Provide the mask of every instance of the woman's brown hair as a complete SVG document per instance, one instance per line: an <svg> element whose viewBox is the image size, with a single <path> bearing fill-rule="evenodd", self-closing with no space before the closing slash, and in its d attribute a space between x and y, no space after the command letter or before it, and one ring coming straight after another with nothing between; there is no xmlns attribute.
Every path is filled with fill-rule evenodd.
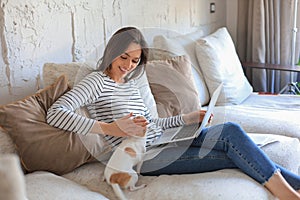
<svg viewBox="0 0 300 200"><path fill-rule="evenodd" d="M133 42L140 45L142 51L139 63L137 67L130 73L125 77L125 81L135 78L141 75L144 71L144 65L146 64L148 56L148 46L141 32L137 28L133 27L124 27L115 32L109 41L106 47L102 58L97 62L98 70L105 72L103 71L109 70L114 59L123 54L131 43Z"/></svg>

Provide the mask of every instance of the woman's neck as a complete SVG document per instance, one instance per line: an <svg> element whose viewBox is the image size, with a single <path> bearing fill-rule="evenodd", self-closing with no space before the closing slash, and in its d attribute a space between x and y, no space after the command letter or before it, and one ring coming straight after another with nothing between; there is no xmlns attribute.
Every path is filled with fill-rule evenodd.
<svg viewBox="0 0 300 200"><path fill-rule="evenodd" d="M125 81L124 78L122 78L118 79L111 75L112 74L108 71L110 70L105 70L103 73L107 75L110 79L119 84L122 83L126 82Z"/></svg>

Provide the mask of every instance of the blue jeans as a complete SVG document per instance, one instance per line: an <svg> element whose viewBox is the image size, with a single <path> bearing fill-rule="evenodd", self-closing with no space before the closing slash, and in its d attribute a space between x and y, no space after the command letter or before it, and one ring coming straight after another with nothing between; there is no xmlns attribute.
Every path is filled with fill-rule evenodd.
<svg viewBox="0 0 300 200"><path fill-rule="evenodd" d="M166 148L155 157L152 159L144 162L141 171L142 175L180 174L208 172L217 170L233 168L238 168L246 174L254 179L261 184L265 184L275 172L280 171L283 176L292 187L297 190L300 189L300 176L299 176L276 164L268 158L268 157L251 139L242 129L239 125L230 122L223 124L217 125L204 129L198 137L192 141L179 142L176 147Z"/></svg>

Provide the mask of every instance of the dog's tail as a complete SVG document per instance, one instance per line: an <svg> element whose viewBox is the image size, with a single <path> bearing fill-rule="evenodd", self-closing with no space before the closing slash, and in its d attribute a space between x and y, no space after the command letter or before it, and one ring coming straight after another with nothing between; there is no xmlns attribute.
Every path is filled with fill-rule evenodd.
<svg viewBox="0 0 300 200"><path fill-rule="evenodd" d="M111 184L112 187L116 195L119 199L120 200L127 200L127 198L124 193L122 189L120 188L119 184Z"/></svg>

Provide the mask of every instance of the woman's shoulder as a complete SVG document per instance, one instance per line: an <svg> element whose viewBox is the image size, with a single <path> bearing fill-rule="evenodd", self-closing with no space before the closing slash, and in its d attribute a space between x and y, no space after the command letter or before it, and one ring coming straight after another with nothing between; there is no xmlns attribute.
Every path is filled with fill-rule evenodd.
<svg viewBox="0 0 300 200"><path fill-rule="evenodd" d="M105 74L101 71L93 71L86 76L87 77L99 77L103 78Z"/></svg>
<svg viewBox="0 0 300 200"><path fill-rule="evenodd" d="M116 87L116 83L107 75L104 72L100 71L95 71L93 72L92 72L85 77L85 84L89 85L89 87L98 88L105 88L110 87L108 88Z"/></svg>
<svg viewBox="0 0 300 200"><path fill-rule="evenodd" d="M105 81L110 80L106 77L108 76L101 71L94 71L90 73L84 78L87 80L100 80Z"/></svg>
<svg viewBox="0 0 300 200"><path fill-rule="evenodd" d="M105 76L102 72L96 71L92 71L94 72L91 72L81 79L75 86L85 85L86 86L88 85L90 87L98 85L98 83L105 82Z"/></svg>

